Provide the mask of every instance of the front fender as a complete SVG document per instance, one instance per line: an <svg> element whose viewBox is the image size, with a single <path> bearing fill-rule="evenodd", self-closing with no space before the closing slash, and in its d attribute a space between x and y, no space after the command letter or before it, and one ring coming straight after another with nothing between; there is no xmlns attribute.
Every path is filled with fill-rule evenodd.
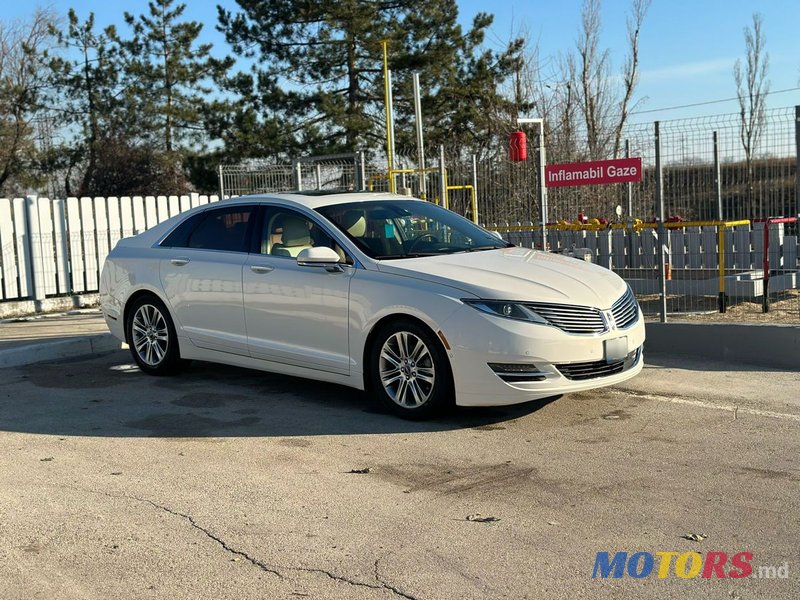
<svg viewBox="0 0 800 600"><path fill-rule="evenodd" d="M351 369L355 373L363 373L365 368L363 361L365 346L370 334L377 324L388 317L409 316L420 320L434 332L442 331L442 324L463 305L460 300L465 294L462 290L420 280L414 280L413 287L409 285L410 279L376 271L360 270L354 275L350 289L350 305L349 309Z"/></svg>

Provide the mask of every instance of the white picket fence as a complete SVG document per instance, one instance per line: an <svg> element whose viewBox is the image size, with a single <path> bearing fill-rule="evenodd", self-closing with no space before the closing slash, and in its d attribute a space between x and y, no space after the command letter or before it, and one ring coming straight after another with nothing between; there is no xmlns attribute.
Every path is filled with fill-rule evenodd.
<svg viewBox="0 0 800 600"><path fill-rule="evenodd" d="M0 198L0 300L43 300L49 297L97 292L99 284L100 270L107 255L119 239L137 234L183 211L218 200L218 196L193 194L186 195L50 199L33 196L11 199Z"/></svg>

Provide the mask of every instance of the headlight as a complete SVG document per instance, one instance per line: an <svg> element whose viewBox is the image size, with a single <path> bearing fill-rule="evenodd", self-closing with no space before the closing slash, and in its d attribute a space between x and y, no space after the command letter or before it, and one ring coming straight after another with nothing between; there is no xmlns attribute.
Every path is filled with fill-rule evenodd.
<svg viewBox="0 0 800 600"><path fill-rule="evenodd" d="M543 324L549 324L545 319L523 304L514 302L491 300L483 300L463 299L462 302L482 312L493 315L511 319L531 322Z"/></svg>

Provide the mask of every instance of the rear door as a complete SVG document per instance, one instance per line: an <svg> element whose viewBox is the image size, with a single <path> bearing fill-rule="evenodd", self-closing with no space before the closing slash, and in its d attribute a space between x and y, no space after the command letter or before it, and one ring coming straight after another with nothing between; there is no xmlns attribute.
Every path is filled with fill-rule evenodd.
<svg viewBox="0 0 800 600"><path fill-rule="evenodd" d="M198 347L241 355L248 355L247 333L245 327L242 290L242 267L246 260L249 241L257 210L253 205L236 204L207 210L192 217L167 237L161 245L166 248L165 256L160 260L160 279L174 316L186 336Z"/></svg>

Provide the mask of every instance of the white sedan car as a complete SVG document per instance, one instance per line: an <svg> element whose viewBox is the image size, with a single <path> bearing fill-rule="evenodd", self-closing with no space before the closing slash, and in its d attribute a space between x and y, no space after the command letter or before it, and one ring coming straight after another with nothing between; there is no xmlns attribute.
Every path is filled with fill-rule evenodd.
<svg viewBox="0 0 800 600"><path fill-rule="evenodd" d="M316 193L310 192L243 197L200 207L175 217L135 237L122 239L106 259L100 283L102 310L112 334L127 342L141 371L155 375L174 373L187 360L211 361L320 380L371 390L396 413L409 418L424 418L450 405L481 406L512 404L619 383L636 375L643 367L644 322L638 305L627 284L610 270L572 258L514 246L456 214L428 202L385 193Z"/></svg>

